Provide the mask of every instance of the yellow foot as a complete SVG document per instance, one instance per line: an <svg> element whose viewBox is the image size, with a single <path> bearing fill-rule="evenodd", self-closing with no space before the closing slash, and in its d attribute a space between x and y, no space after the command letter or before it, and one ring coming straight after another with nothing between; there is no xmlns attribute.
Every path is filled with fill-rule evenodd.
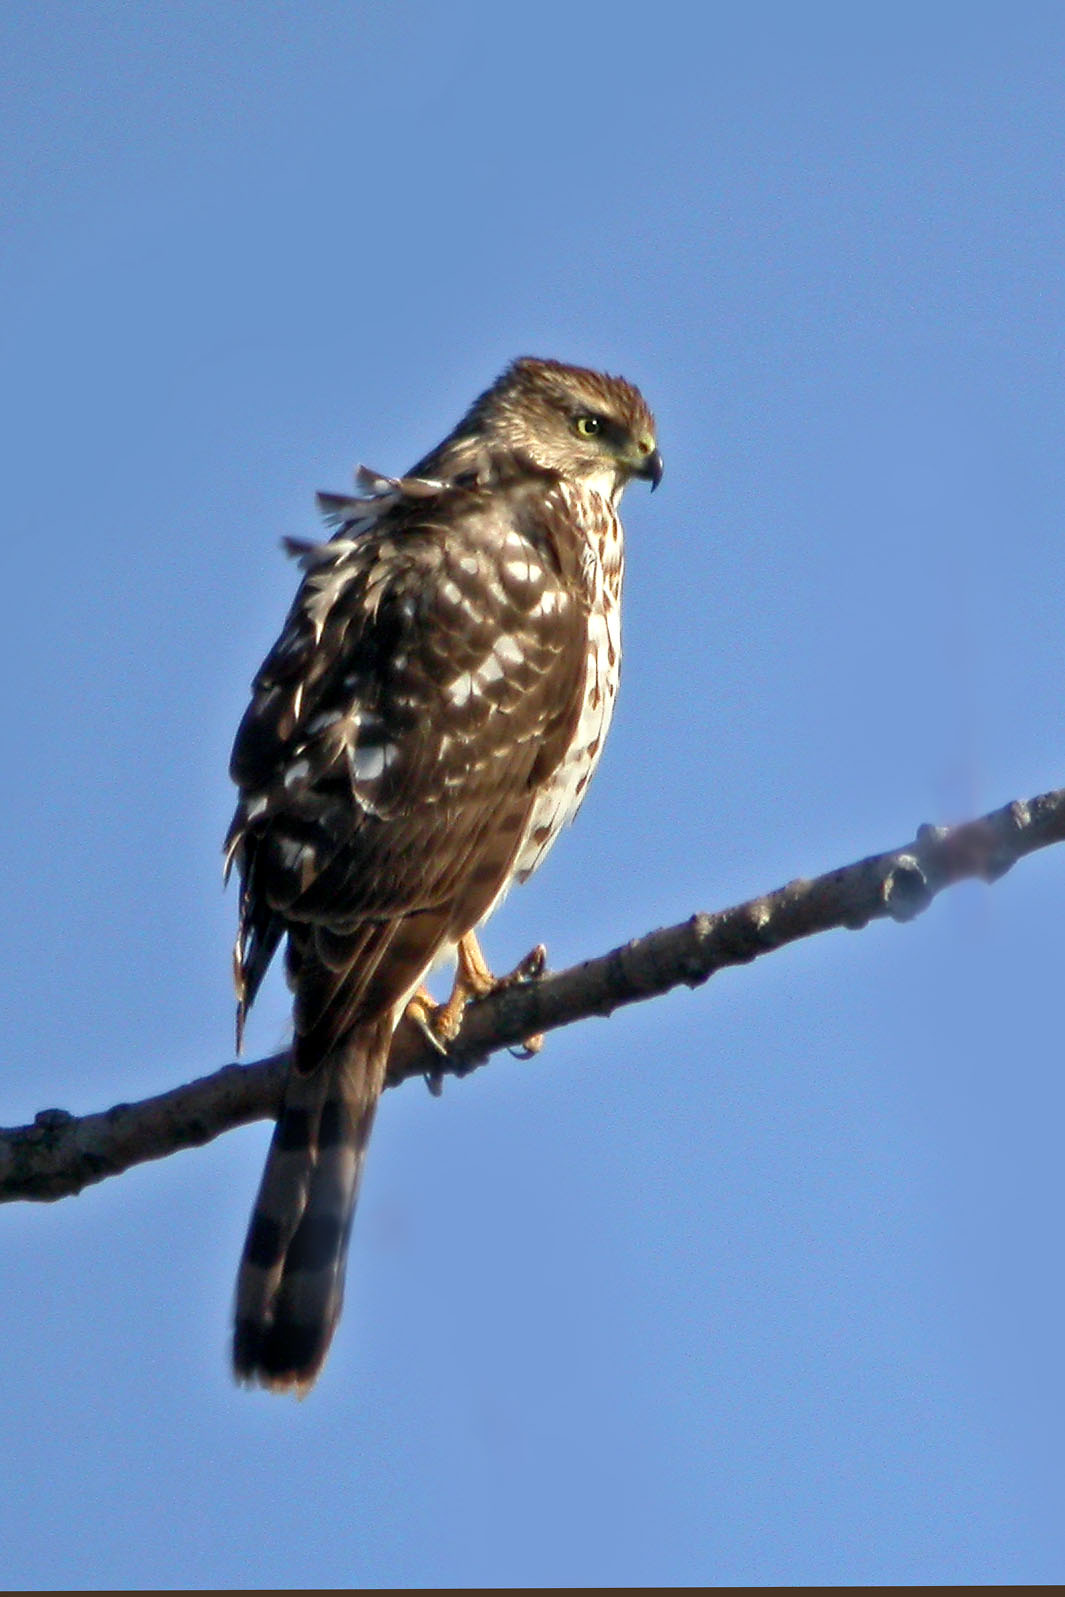
<svg viewBox="0 0 1065 1597"><path fill-rule="evenodd" d="M475 934L470 931L457 944L457 967L452 993L443 1005L436 1004L428 990L421 986L408 1003L404 1016L413 1022L438 1052L445 1055L459 1033L466 1004L509 986L538 979L543 974L546 963L546 948L540 943L506 976L495 977L486 963ZM543 1046L543 1036L538 1034L522 1044L522 1057L529 1057Z"/></svg>

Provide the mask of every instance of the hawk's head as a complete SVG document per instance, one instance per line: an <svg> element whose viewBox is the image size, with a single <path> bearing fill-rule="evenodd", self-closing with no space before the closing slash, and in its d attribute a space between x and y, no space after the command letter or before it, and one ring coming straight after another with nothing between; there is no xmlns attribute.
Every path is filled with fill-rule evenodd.
<svg viewBox="0 0 1065 1597"><path fill-rule="evenodd" d="M497 448L532 461L537 466L615 498L633 476L649 480L655 488L662 477L663 465L656 444L654 419L640 392L625 379L544 359L520 357L477 400L452 437L453 442L476 439L480 450Z"/></svg>

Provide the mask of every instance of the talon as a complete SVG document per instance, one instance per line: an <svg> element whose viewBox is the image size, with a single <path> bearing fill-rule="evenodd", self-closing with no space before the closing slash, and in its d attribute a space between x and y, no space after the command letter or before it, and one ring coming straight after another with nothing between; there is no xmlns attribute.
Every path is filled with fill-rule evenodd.
<svg viewBox="0 0 1065 1597"><path fill-rule="evenodd" d="M443 1056L447 1055L447 1041L438 1027L438 1017L443 1006L437 1006L426 989L422 986L408 1002L404 1015L405 1019L411 1020L436 1051Z"/></svg>
<svg viewBox="0 0 1065 1597"><path fill-rule="evenodd" d="M514 1058L523 1061L530 1059L540 1052L544 1045L545 1037L543 1033L538 1033L528 1038L522 1043L513 1047L508 1050Z"/></svg>
<svg viewBox="0 0 1065 1597"><path fill-rule="evenodd" d="M545 945L541 943L535 946L519 963L512 974L512 979L516 982L525 982L537 980L542 977L546 969L547 950Z"/></svg>

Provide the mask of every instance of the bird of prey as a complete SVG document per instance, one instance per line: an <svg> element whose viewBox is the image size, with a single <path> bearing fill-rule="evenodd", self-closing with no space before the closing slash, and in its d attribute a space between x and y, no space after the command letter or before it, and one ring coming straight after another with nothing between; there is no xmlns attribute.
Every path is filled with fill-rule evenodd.
<svg viewBox="0 0 1065 1597"><path fill-rule="evenodd" d="M442 442L399 479L359 469L356 496L319 495L319 507L335 534L323 543L289 543L305 572L281 635L259 670L235 743L230 770L240 795L226 842L227 871L235 863L242 883L235 955L239 1043L247 1010L283 937L294 1006L290 1073L241 1261L236 1297L233 1360L238 1380L305 1391L319 1374L340 1313L346 1253L361 1171L395 1029L408 1008L444 1049L459 1027L463 1003L493 986L474 933L514 882L527 880L582 800L608 730L618 683L623 545L617 503L629 479L661 480L653 417L638 390L622 378L528 356L514 361ZM456 991L437 1009L421 985L432 966L457 954Z"/></svg>

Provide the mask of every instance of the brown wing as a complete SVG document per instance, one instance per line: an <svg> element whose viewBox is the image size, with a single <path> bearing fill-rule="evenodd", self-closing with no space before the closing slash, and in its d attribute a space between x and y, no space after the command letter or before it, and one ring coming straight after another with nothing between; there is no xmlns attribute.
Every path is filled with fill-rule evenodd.
<svg viewBox="0 0 1065 1597"><path fill-rule="evenodd" d="M227 843L244 879L236 960L241 1013L248 1007L283 932L289 932L289 971L296 989L297 1062L309 1069L352 1025L383 1013L419 979L440 948L474 927L506 886L539 786L562 759L575 733L584 681L587 621L576 575L577 546L557 498L528 477L491 491L448 489L431 500L402 501L366 532L338 538L305 554L308 571L278 643L263 664L235 743L231 771L242 793Z"/></svg>

